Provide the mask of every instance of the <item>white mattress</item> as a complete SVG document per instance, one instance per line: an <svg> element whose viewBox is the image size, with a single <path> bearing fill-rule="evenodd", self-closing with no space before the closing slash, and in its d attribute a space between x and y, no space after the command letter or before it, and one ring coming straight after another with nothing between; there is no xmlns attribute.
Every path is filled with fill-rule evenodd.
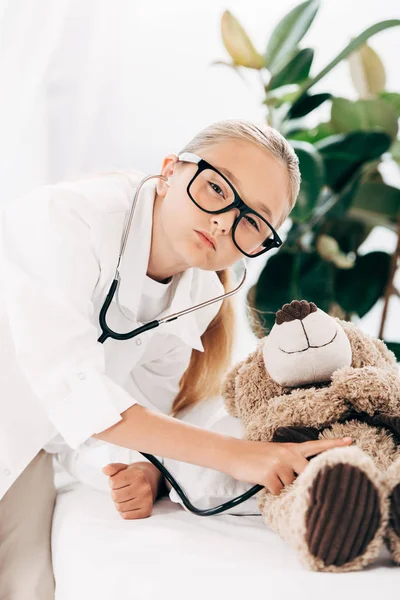
<svg viewBox="0 0 400 600"><path fill-rule="evenodd" d="M167 496L157 501L150 518L124 521L118 514L109 494L94 489L82 483L66 479L62 484L58 481L59 491L54 516L52 545L54 570L56 582L56 600L177 600L217 599L237 600L250 597L307 600L346 600L357 596L365 600L374 600L378 597L391 598L400 587L400 568L393 565L385 547L374 564L360 572L340 574L316 573L307 570L300 564L294 551L263 523L261 516L220 515L209 517L199 517L187 512L181 505L172 502Z"/></svg>

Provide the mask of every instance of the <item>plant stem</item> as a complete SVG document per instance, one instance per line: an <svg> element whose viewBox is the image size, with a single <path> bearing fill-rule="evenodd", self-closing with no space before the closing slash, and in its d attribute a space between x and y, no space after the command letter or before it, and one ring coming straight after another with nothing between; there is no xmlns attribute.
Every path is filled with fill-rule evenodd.
<svg viewBox="0 0 400 600"><path fill-rule="evenodd" d="M397 261L400 255L400 218L399 218L397 230L397 245L395 250L392 256L391 261L390 271L388 281L385 289L384 302L382 317L379 334L379 338L383 340L384 327L387 315L389 300L392 294L399 294L393 284L395 273L397 269Z"/></svg>

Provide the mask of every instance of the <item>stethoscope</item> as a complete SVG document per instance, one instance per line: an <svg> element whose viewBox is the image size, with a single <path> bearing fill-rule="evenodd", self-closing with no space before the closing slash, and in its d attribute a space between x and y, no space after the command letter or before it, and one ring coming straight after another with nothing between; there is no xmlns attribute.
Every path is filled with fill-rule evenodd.
<svg viewBox="0 0 400 600"><path fill-rule="evenodd" d="M122 313L129 319L129 317L124 313L119 305L118 298L118 289L120 281L120 272L119 274L120 263L124 253L129 232L140 189L145 182L153 178L160 178L166 181L166 177L162 175L151 175L143 178L136 189L129 216L122 238L118 262L115 273L114 279L99 314L99 321L103 334L98 338L98 342L103 343L109 337L119 340L125 340L130 339L144 332L159 326L160 324L167 323L193 311L198 310L213 303L232 296L240 290L245 282L247 271L244 264L244 273L241 281L237 287L231 291L223 294L219 296L183 310L145 324L129 332L123 333L114 332L107 324L106 319L107 312L117 289L117 304ZM245 501L263 488L263 486L257 484L241 495L216 507L208 509L200 509L193 506L175 479L159 460L152 455L145 453L139 452L160 470L181 498L184 505L189 511L201 516L211 516L225 511Z"/></svg>

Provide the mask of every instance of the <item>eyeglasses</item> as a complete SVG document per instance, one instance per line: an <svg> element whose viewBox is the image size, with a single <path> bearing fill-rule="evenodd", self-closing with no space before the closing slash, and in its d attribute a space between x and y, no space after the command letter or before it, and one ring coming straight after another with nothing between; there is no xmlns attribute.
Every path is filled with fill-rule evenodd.
<svg viewBox="0 0 400 600"><path fill-rule="evenodd" d="M187 193L197 207L210 214L220 214L236 208L240 211L235 220L232 229L232 239L239 251L250 258L254 258L263 254L274 247L282 246L282 241L270 223L262 216L247 205L241 198L231 183L219 170L197 155L189 152L184 152L178 156L179 161L197 164L198 168L195 174L187 186ZM262 251L256 252L259 247L263 247Z"/></svg>

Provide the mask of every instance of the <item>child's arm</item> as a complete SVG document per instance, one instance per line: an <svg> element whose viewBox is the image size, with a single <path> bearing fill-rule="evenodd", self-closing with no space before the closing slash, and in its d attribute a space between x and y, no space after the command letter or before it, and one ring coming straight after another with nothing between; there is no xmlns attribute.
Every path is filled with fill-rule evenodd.
<svg viewBox="0 0 400 600"><path fill-rule="evenodd" d="M110 443L142 452L173 459L229 473L233 447L238 440L233 437L209 431L200 427L188 424L162 413L152 411L136 403L121 414L122 420L102 432L93 435L93 437Z"/></svg>
<svg viewBox="0 0 400 600"><path fill-rule="evenodd" d="M278 495L283 487L293 481L295 472L299 474L308 466L307 457L337 446L350 445L352 439L313 440L301 443L263 442L239 439L191 425L162 413L152 411L136 403L121 414L122 420L94 437L114 444L163 457L194 464L226 473L241 481L263 485L273 493Z"/></svg>

